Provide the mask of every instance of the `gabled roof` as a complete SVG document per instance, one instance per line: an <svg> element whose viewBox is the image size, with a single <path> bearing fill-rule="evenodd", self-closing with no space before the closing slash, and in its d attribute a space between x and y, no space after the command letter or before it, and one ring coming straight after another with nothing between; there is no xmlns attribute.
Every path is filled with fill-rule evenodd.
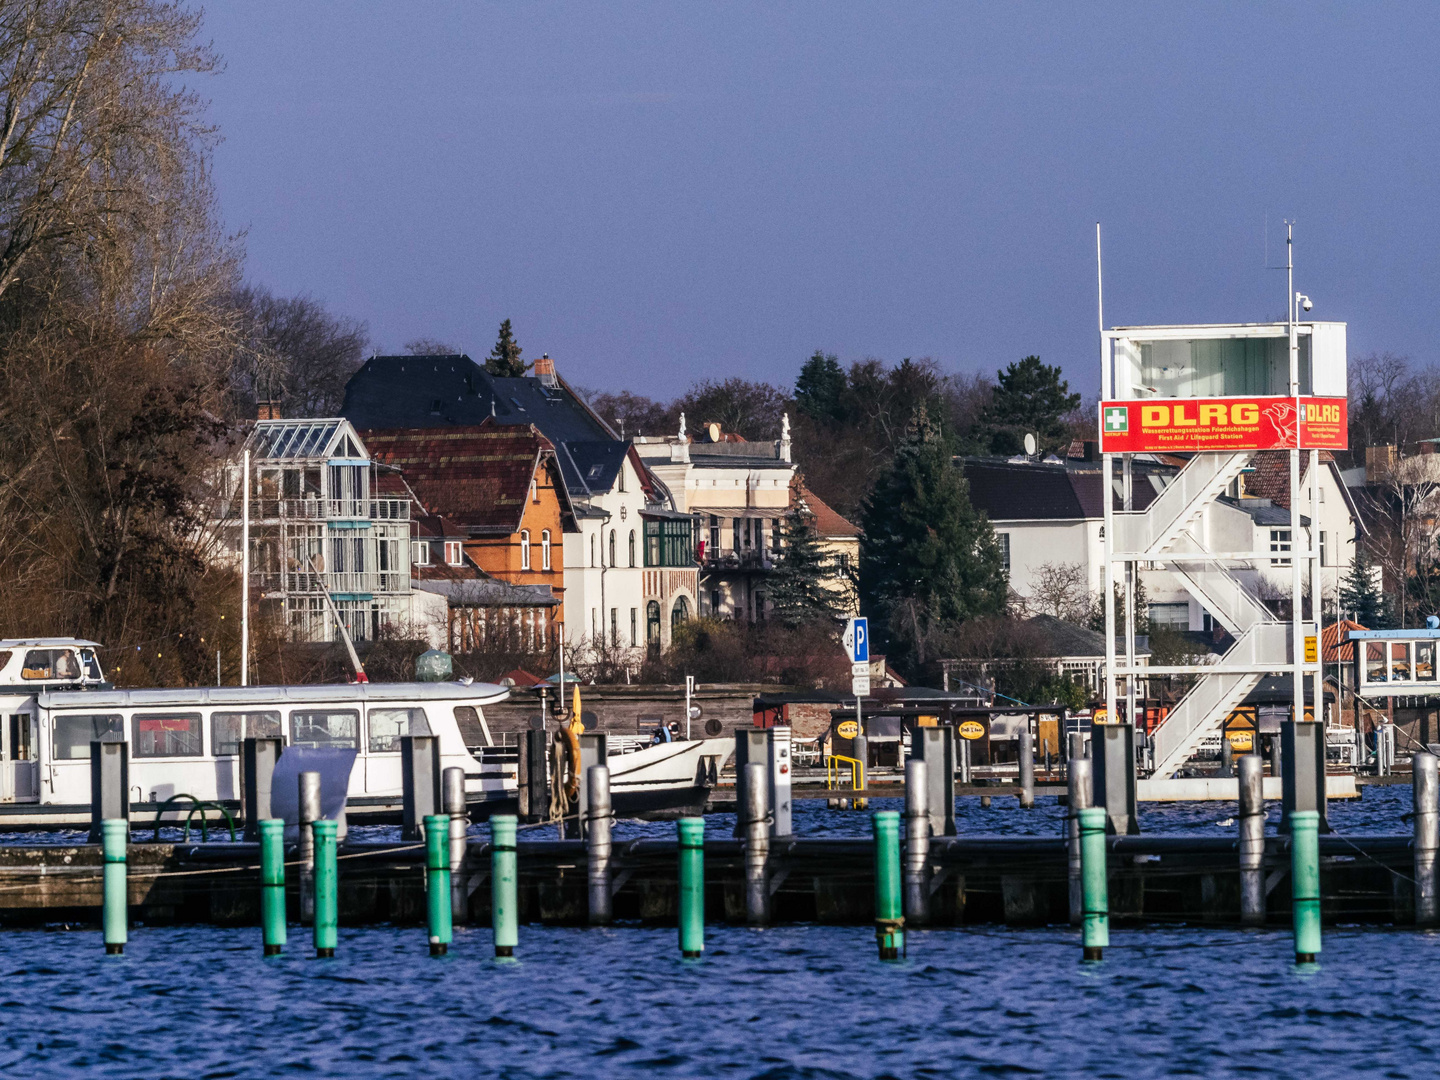
<svg viewBox="0 0 1440 1080"><path fill-rule="evenodd" d="M255 423L245 443L255 461L277 461L322 460L334 458L360 459L366 457L364 447L359 445L354 428L343 418L294 420L260 420Z"/></svg>
<svg viewBox="0 0 1440 1080"><path fill-rule="evenodd" d="M478 426L390 430L366 430L362 436L375 459L402 469L407 482L428 511L460 523L472 535L507 535L520 530L531 481L539 468L555 468L553 445L531 425L504 426L488 419ZM573 520L564 488L557 486L565 516Z"/></svg>
<svg viewBox="0 0 1440 1080"><path fill-rule="evenodd" d="M475 427L489 420L501 425L532 425L554 445L563 480L573 496L584 496L609 490L628 445L560 379L551 387L534 377L496 378L466 355L372 356L349 380L341 413L361 430ZM605 465L601 472L586 480L591 468L596 462ZM599 445L608 443L613 449L600 452ZM576 459L579 454L586 457L583 467Z"/></svg>
<svg viewBox="0 0 1440 1080"><path fill-rule="evenodd" d="M857 537L861 534L859 528L837 512L801 483L798 494L814 517L816 533L823 538ZM796 492L792 486L792 506Z"/></svg>

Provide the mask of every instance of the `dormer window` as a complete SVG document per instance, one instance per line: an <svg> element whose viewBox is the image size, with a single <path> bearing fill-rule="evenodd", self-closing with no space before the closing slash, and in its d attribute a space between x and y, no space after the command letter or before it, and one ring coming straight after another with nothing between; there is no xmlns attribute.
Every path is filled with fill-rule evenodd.
<svg viewBox="0 0 1440 1080"><path fill-rule="evenodd" d="M428 541L414 541L412 544L412 562L418 566L428 566L430 563L430 546Z"/></svg>
<svg viewBox="0 0 1440 1080"><path fill-rule="evenodd" d="M445 550L445 561L448 566L456 567L462 565L463 561L463 546L461 542L457 541L446 541L444 546Z"/></svg>

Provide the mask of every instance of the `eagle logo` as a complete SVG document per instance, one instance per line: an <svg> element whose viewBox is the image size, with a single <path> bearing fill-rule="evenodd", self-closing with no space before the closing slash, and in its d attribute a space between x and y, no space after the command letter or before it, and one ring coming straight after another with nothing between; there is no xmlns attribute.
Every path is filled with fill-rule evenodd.
<svg viewBox="0 0 1440 1080"><path fill-rule="evenodd" d="M1278 437L1281 446L1295 446L1297 441L1296 414L1293 403L1288 400L1267 405L1263 414L1268 418Z"/></svg>

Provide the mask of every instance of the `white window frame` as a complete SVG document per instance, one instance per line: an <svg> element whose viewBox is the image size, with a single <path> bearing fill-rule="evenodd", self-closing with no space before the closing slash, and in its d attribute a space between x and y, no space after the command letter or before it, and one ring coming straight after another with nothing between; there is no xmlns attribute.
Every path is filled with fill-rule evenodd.
<svg viewBox="0 0 1440 1080"><path fill-rule="evenodd" d="M551 533L549 529L542 530L541 539L542 569L548 571L552 569L551 560Z"/></svg>
<svg viewBox="0 0 1440 1080"><path fill-rule="evenodd" d="M445 541L444 547L445 553L445 561L448 566L459 566L463 564L463 543L459 541Z"/></svg>
<svg viewBox="0 0 1440 1080"><path fill-rule="evenodd" d="M1293 545L1292 541L1291 530L1287 529L1269 529L1269 550L1271 554L1270 566L1290 566L1292 561L1290 555ZM1288 557L1282 558L1275 557L1283 553Z"/></svg>
<svg viewBox="0 0 1440 1080"><path fill-rule="evenodd" d="M997 532L996 536L1000 547L1002 571L1008 578L1011 571L1011 555L1010 534L1007 532Z"/></svg>
<svg viewBox="0 0 1440 1080"><path fill-rule="evenodd" d="M521 571L529 571L531 568L530 545L530 537L528 529L522 529L520 535Z"/></svg>
<svg viewBox="0 0 1440 1080"><path fill-rule="evenodd" d="M412 561L415 565L422 566L426 566L430 565L430 545L428 541L422 540L412 541Z"/></svg>

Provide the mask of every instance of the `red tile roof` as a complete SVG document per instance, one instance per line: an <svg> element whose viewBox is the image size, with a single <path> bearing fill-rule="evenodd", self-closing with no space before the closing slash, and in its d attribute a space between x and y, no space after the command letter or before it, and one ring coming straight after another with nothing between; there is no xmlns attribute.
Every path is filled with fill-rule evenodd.
<svg viewBox="0 0 1440 1080"><path fill-rule="evenodd" d="M1350 620L1342 620L1338 623L1325 624L1322 629L1322 663L1333 664L1339 662L1354 662L1354 644L1349 642L1341 643L1342 633L1352 630L1364 630L1368 628Z"/></svg>
<svg viewBox="0 0 1440 1080"><path fill-rule="evenodd" d="M806 487L800 485L799 494L815 518L816 532L823 537L852 537L861 535L858 527L842 516ZM794 496L792 489L792 501Z"/></svg>
<svg viewBox="0 0 1440 1080"><path fill-rule="evenodd" d="M402 469L406 481L427 510L481 533L509 534L519 530L530 485L538 466L555 467L553 446L532 424L502 426L489 419L477 426L413 429L374 429L361 432L361 439L376 460Z"/></svg>

